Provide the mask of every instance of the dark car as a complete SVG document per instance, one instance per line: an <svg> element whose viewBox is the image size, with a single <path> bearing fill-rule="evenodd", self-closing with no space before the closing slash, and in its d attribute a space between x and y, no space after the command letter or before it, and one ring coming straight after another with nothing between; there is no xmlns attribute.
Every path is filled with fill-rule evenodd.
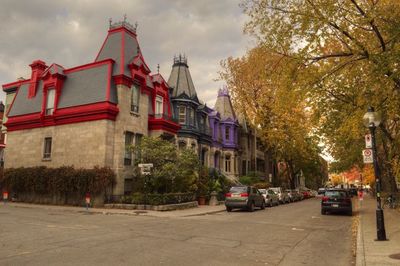
<svg viewBox="0 0 400 266"><path fill-rule="evenodd" d="M348 192L347 190L341 189L331 189L325 191L325 195L322 197L321 204L321 214L324 215L328 212L343 212L351 216L352 214L352 203L351 196Z"/></svg>
<svg viewBox="0 0 400 266"><path fill-rule="evenodd" d="M248 186L233 186L230 190L225 196L225 205L228 212L235 208L246 209L251 212L254 211L254 207L260 207L261 209L265 209L265 202L264 198L260 192L254 187Z"/></svg>

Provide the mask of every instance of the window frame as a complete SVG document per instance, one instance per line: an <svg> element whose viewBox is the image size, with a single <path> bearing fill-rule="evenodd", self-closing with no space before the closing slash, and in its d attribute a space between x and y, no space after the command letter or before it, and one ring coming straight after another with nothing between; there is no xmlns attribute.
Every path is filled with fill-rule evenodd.
<svg viewBox="0 0 400 266"><path fill-rule="evenodd" d="M131 166L133 161L133 153L129 148L128 146L130 146L133 144L133 140L135 135L133 132L127 131L126 131L124 135L125 135L125 141L124 146L125 144L124 162L124 166Z"/></svg>
<svg viewBox="0 0 400 266"><path fill-rule="evenodd" d="M48 89L46 95L45 112L45 114L46 116L53 115L55 108L56 91L54 87L52 87ZM53 96L51 100L50 98L50 94L51 95ZM48 105L51 104L51 106Z"/></svg>
<svg viewBox="0 0 400 266"><path fill-rule="evenodd" d="M160 95L156 95L155 100L155 114L156 116L160 116L162 117L164 113L164 97ZM157 109L162 108L159 110Z"/></svg>
<svg viewBox="0 0 400 266"><path fill-rule="evenodd" d="M184 125L186 124L186 106L178 106L178 118L179 124ZM184 110L183 111L183 112L180 111ZM183 122L182 120L183 117Z"/></svg>
<svg viewBox="0 0 400 266"><path fill-rule="evenodd" d="M130 111L134 113L139 113L140 107L139 109L140 103L140 85L135 83L131 86L130 94L131 92L130 103Z"/></svg>
<svg viewBox="0 0 400 266"><path fill-rule="evenodd" d="M44 138L43 153L43 159L46 160L50 160L51 158L52 146L52 137L46 137Z"/></svg>
<svg viewBox="0 0 400 266"><path fill-rule="evenodd" d="M231 133L230 131L230 127L229 126L225 126L225 141L230 141L230 134L231 136L230 132Z"/></svg>

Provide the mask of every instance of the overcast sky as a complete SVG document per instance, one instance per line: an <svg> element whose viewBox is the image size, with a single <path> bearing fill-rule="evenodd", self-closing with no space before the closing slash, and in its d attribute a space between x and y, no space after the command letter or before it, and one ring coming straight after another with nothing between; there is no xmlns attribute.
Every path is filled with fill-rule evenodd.
<svg viewBox="0 0 400 266"><path fill-rule="evenodd" d="M242 33L243 26L247 18L239 6L240 0L129 0L125 1L119 0L106 1L96 0L72 1L62 0L56 1L44 0L38 1L0 0L0 84L11 83L19 77L30 78L30 63L39 58L48 64L57 63L67 68L93 62L107 34L109 18L119 22L125 13L130 24L138 23L138 39L146 61L153 73L157 71L157 64L160 64L160 72L167 81L171 70L173 56L180 53L187 54L189 67L199 98L213 107L218 88L222 86L222 82L215 82L220 68L220 61L230 56L241 56L252 44L250 38ZM4 100L4 93L1 91L0 98Z"/></svg>

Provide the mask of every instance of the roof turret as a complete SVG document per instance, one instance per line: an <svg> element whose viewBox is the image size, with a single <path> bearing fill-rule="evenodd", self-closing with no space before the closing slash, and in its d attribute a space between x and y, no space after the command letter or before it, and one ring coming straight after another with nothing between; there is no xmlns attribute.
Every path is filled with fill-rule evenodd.
<svg viewBox="0 0 400 266"><path fill-rule="evenodd" d="M218 94L217 101L216 101L214 109L220 114L222 120L230 119L234 121L236 120L236 116L233 109L230 97L228 88L225 86L221 89L219 89Z"/></svg>
<svg viewBox="0 0 400 266"><path fill-rule="evenodd" d="M133 26L128 22L126 20L126 16L124 16L124 20L118 22L112 23L112 20L110 19L109 29L108 34L95 60L96 62L111 58L115 61L113 72L113 75L125 75L130 76L130 73L128 65L132 63L138 65L144 64L147 69L147 67L143 61L139 45L136 37L137 23Z"/></svg>
<svg viewBox="0 0 400 266"><path fill-rule="evenodd" d="M183 96L184 93L191 99L197 99L197 94L190 74L186 56L179 55L174 57L174 61L171 72L168 82L169 86L173 88L172 96L174 98Z"/></svg>

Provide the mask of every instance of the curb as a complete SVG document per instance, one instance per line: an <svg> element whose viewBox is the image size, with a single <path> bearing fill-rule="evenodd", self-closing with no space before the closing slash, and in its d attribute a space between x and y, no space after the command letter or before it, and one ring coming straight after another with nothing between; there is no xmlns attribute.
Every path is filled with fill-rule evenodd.
<svg viewBox="0 0 400 266"><path fill-rule="evenodd" d="M203 213L193 214L182 216L183 217L187 217L200 216L205 215L219 213L227 211L224 208L223 210L219 210L206 212Z"/></svg>
<svg viewBox="0 0 400 266"><path fill-rule="evenodd" d="M357 240L356 259L356 266L366 266L365 255L365 251L363 233L362 220L361 207L362 205L360 201L359 202L359 222L357 230Z"/></svg>

